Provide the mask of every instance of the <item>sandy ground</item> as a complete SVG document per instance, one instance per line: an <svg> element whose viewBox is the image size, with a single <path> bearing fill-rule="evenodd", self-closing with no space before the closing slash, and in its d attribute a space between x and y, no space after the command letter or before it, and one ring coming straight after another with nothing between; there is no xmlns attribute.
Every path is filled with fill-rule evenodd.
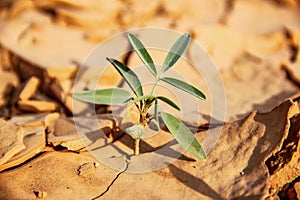
<svg viewBox="0 0 300 200"><path fill-rule="evenodd" d="M68 0L38 1L32 0L0 1L0 116L1 120L0 135L0 199L34 199L38 198L55 199L300 199L299 168L300 111L299 107L300 66L299 61L300 26L300 4L298 0L250 1L241 0L185 1L135 1L122 1L114 0L109 3L101 0L76 1ZM166 130L141 142L141 155L133 156L134 141L120 130L127 121L121 121L124 114L109 107L93 106L72 99L73 86L76 81L76 91L116 86L128 88L119 75L105 60L106 56L116 57L138 72L141 62L135 53L127 54L129 47L127 38L120 35L122 31L135 32L147 46L163 45L167 48L172 45L178 34L186 32L192 34L192 42L181 60L174 67L174 71L185 80L201 89L207 96L207 100L196 102L200 111L195 113L189 98L179 95L179 99L163 87L157 89L157 93L168 94L172 100L182 103L186 114L182 118L189 126L209 154L206 161L194 159L192 155L183 151ZM167 52L155 49L148 50L157 63L162 63ZM168 37L152 32L134 29L149 27L163 30L160 34L170 31ZM100 43L99 52L104 57L98 58L95 48ZM201 73L196 73L194 65L200 65ZM91 118L91 110L98 115ZM197 44L205 48L203 52ZM181 114L174 112L177 117Z"/></svg>

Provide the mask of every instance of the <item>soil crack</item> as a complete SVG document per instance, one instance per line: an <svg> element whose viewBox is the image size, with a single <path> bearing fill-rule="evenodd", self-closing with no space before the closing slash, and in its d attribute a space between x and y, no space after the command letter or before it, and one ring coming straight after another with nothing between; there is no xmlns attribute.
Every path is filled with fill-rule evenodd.
<svg viewBox="0 0 300 200"><path fill-rule="evenodd" d="M287 29L284 32L286 40L289 50L289 59L288 57L289 62L281 64L281 69L284 73L287 80L297 87L300 88L300 81L298 76L296 72L296 75L294 69L295 68L297 67L297 63L299 52L299 46L293 33L293 32Z"/></svg>
<svg viewBox="0 0 300 200"><path fill-rule="evenodd" d="M233 11L234 10L235 0L226 0L225 5L225 7L222 14L221 15L219 21L222 24L227 24L228 19Z"/></svg>
<svg viewBox="0 0 300 200"><path fill-rule="evenodd" d="M285 31L285 36L288 43L288 45L290 53L289 61L292 63L295 63L297 60L299 51L299 47L296 41L296 39L292 31L287 29Z"/></svg>
<svg viewBox="0 0 300 200"><path fill-rule="evenodd" d="M300 82L297 77L296 77L292 71L292 70L289 69L287 65L283 64L281 65L281 69L285 74L286 79L290 82L295 86L299 88L300 88Z"/></svg>
<svg viewBox="0 0 300 200"><path fill-rule="evenodd" d="M100 198L106 194L113 185L115 182L120 176L122 174L128 169L129 162L126 158L126 164L125 169L118 173L116 176L108 186L104 192L103 192L99 195L93 198L92 200L95 200Z"/></svg>

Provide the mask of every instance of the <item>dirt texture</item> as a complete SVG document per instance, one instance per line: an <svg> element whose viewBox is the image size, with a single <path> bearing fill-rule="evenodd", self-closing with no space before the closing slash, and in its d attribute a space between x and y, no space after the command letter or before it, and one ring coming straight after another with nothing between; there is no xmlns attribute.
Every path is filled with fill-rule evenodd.
<svg viewBox="0 0 300 200"><path fill-rule="evenodd" d="M162 1L114 0L109 2L102 0L54 0L50 1L30 0L2 0L0 4L0 199L183 199L300 199L300 57L300 0L212 0ZM185 108L192 117L184 120L208 153L207 160L195 160L192 155L182 150L165 127L158 135L141 140L141 156L133 155L134 141L123 130L131 124L126 120L121 108L117 111L110 107L83 103L72 98L74 82L79 90L112 87L128 88L117 72L102 58L94 58L90 52L100 43L106 41L105 55L123 61L134 70L142 64L137 55L131 52L126 36L117 41L109 40L121 32L144 27L153 27L190 33L193 41L180 61L174 67L175 73L182 74L181 78L201 89L207 96L207 100L197 102L201 113L192 113L193 109ZM218 76L206 78L205 73L200 75L194 71L193 64L199 64L203 69L216 68ZM135 30L141 40L148 46L159 37ZM158 63L163 63L166 52L159 50L149 49L153 59ZM224 103L224 117L213 116L214 102ZM203 63L203 52L199 51L196 44L200 44L211 58L212 63ZM221 78L222 91L214 91L209 81L216 81ZM158 94L169 94L171 100L178 100L162 87L157 89ZM174 42L173 38L162 38L170 45ZM145 173L141 173L144 167L156 168ZM89 54L93 59L86 59ZM180 118L180 113L173 113ZM164 160L164 167L159 167ZM134 112L131 117L136 117Z"/></svg>

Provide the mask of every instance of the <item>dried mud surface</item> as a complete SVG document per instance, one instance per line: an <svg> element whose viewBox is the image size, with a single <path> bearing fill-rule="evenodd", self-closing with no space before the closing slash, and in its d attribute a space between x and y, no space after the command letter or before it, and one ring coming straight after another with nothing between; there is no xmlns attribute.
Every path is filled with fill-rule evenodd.
<svg viewBox="0 0 300 200"><path fill-rule="evenodd" d="M34 0L5 0L0 3L0 199L34 199L38 198L55 199L300 199L300 125L300 60L299 56L300 34L300 2L296 0L253 0L171 1L145 0L114 1L92 0L85 1L65 0L42 1ZM71 96L76 75L89 52L99 43L122 31L142 27L154 27L190 33L194 41L202 45L215 64L221 78L225 94L226 116L222 119L211 119L212 105L207 104L213 100L206 82L193 73L191 64L182 60L173 68L189 82L202 89L208 96L207 102L199 102L201 112L198 124L187 122L191 129L197 130L195 135L209 153L206 161L195 160L187 152L161 169L145 173L131 173L137 167L141 167L132 153L133 141L119 129L121 117L109 114L111 107L95 106L97 117L96 123L90 119L89 112L91 105L73 100ZM103 76L99 80L97 69L101 63L101 59L85 63L85 69L80 75L80 85L82 89L122 86L121 76L110 67L101 72ZM164 145L169 152L176 152L176 145L165 145L174 143L173 139L165 129L160 134L141 143L141 159L148 160L144 165L155 166L156 162L152 160L156 156L166 156L155 150ZM117 147L118 170L109 167L92 156L100 148L112 145ZM194 63L201 63L201 54L192 46L187 49L185 56ZM119 58L133 68L141 64L137 56L133 53ZM110 44L118 46L119 52L128 52L128 45L125 38L123 42ZM162 62L165 55L158 51L151 51L155 61ZM78 128L85 133L80 139L75 125L76 121L83 125ZM106 53L118 56L118 52L108 48ZM147 41L147 35L139 31L139 36ZM110 151L103 155L105 159L110 160ZM216 143L211 147L211 142L217 137Z"/></svg>

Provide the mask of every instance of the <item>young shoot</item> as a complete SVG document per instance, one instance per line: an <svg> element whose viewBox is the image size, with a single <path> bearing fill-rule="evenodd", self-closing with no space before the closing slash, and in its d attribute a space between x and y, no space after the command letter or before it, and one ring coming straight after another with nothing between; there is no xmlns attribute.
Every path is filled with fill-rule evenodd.
<svg viewBox="0 0 300 200"><path fill-rule="evenodd" d="M149 123L152 117L149 113L149 109L154 105L154 118L158 128L160 118L177 141L181 145L189 152L196 157L200 159L206 159L206 154L198 141L187 127L178 119L169 113L163 112L159 112L158 108L158 104L160 101L164 102L175 109L180 111L180 107L170 99L164 96L155 96L155 90L160 81L164 82L190 94L199 99L204 100L206 99L205 95L198 89L190 84L175 78L165 76L166 72L171 69L185 51L190 41L190 35L186 33L178 38L168 53L163 63L162 70L158 73L152 58L140 40L133 34L128 34L129 41L139 57L146 67L154 77L155 81L150 94L144 94L142 85L138 77L129 67L115 59L111 58L107 58L108 62L110 62L123 78L129 86L133 93L132 96L129 91L121 88L115 88L103 89L92 91L86 91L73 94L73 97L80 100L96 104L113 105L118 105L122 104L135 105L139 113L139 121L132 126L126 129L126 133L135 139L135 154L139 156L139 143L145 132L145 128Z"/></svg>

